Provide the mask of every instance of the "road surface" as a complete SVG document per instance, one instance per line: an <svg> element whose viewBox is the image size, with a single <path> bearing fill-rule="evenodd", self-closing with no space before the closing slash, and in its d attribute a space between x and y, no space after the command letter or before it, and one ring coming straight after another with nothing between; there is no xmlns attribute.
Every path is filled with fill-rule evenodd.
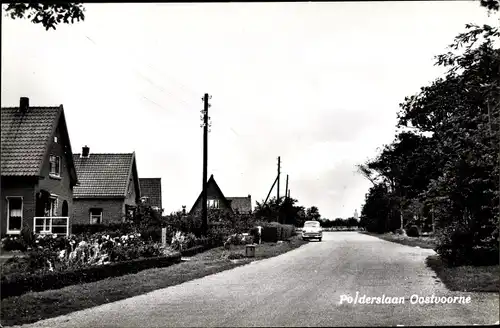
<svg viewBox="0 0 500 328"><path fill-rule="evenodd" d="M458 325L492 324L498 321L499 313L498 294L450 292L445 287L425 265L424 259L434 251L391 243L374 237L353 232L326 232L322 242L312 242L297 249L277 257L259 261L227 271L135 297L35 323L24 327L108 327L259 326L365 326ZM411 304L412 296L427 297L457 296L456 302L470 296L470 304ZM354 304L356 292L360 296L379 297L379 303L386 297L404 298L401 304ZM353 297L351 305L344 300L349 296Z"/></svg>

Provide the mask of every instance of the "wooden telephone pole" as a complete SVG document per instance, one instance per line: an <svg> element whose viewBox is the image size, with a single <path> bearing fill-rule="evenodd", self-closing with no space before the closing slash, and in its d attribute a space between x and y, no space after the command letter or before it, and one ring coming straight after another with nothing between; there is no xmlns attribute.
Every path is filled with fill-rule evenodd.
<svg viewBox="0 0 500 328"><path fill-rule="evenodd" d="M208 110L210 106L208 102L210 96L206 92L203 98L204 108L201 112L202 114L202 119L203 123L200 125L203 129L203 172L202 207L202 229L203 233L206 233L208 229L208 220L207 197L207 175L208 153L208 129L211 124L209 122Z"/></svg>
<svg viewBox="0 0 500 328"><path fill-rule="evenodd" d="M280 194L280 156L278 156L278 160L277 177L277 200L279 204Z"/></svg>
<svg viewBox="0 0 500 328"><path fill-rule="evenodd" d="M285 198L289 198L288 193L289 195L288 186L288 182L289 176L287 173L286 182L285 197Z"/></svg>

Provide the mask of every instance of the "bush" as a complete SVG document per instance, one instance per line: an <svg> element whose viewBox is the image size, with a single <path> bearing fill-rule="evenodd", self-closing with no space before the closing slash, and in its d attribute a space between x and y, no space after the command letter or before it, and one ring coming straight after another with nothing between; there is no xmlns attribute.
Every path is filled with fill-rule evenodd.
<svg viewBox="0 0 500 328"><path fill-rule="evenodd" d="M281 225L281 235L280 240L287 240L294 236L295 232L295 227L292 225Z"/></svg>
<svg viewBox="0 0 500 328"><path fill-rule="evenodd" d="M9 236L2 239L2 249L5 251L21 251L23 252L27 250L27 246L23 239L20 238L16 236Z"/></svg>
<svg viewBox="0 0 500 328"><path fill-rule="evenodd" d="M208 231L207 236L209 240L211 245L215 247L222 246L226 242L228 237L232 234L232 230L228 227L225 225L212 225Z"/></svg>
<svg viewBox="0 0 500 328"><path fill-rule="evenodd" d="M249 230L249 235L253 237L254 241L258 241L259 237L258 228L256 227L254 227Z"/></svg>
<svg viewBox="0 0 500 328"><path fill-rule="evenodd" d="M267 225L262 227L261 234L261 238L262 242L276 242L279 240L280 232L280 227L276 225Z"/></svg>
<svg viewBox="0 0 500 328"><path fill-rule="evenodd" d="M160 227L149 227L139 230L141 237L144 241L161 242L162 232L162 228Z"/></svg>
<svg viewBox="0 0 500 328"><path fill-rule="evenodd" d="M418 237L420 236L420 232L418 226L414 225L411 225L406 231L407 236L410 237Z"/></svg>
<svg viewBox="0 0 500 328"><path fill-rule="evenodd" d="M437 244L436 251L449 266L474 265L478 266L489 265L498 265L499 261L499 250L498 241L494 237L483 240L478 239L478 233L467 227L454 224L438 232L437 237Z"/></svg>

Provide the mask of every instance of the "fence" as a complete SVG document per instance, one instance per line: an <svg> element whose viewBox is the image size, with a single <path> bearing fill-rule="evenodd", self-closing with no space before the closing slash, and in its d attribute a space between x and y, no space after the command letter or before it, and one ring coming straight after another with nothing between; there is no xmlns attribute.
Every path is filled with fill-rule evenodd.
<svg viewBox="0 0 500 328"><path fill-rule="evenodd" d="M68 236L70 231L69 226L69 217L34 217L33 231L37 234L52 234Z"/></svg>

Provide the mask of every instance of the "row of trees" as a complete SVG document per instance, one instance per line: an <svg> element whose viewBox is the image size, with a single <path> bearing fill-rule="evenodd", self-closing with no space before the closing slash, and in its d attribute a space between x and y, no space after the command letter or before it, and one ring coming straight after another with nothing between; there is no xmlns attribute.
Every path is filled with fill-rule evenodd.
<svg viewBox="0 0 500 328"><path fill-rule="evenodd" d="M316 206L306 207L297 205L298 201L297 199L285 197L280 197L280 199L274 197L269 199L266 203L257 201L256 206L254 210L254 214L256 217L265 221L277 221L280 223L294 225L299 227L303 225L305 221L314 220L320 220L321 216L319 210Z"/></svg>
<svg viewBox="0 0 500 328"><path fill-rule="evenodd" d="M321 222L321 226L324 228L345 227L350 228L354 228L359 226L359 222L356 218L352 217L345 219L341 218L337 218L333 220L322 219L318 220Z"/></svg>
<svg viewBox="0 0 500 328"><path fill-rule="evenodd" d="M306 207L297 205L297 199L283 197L278 201L276 197L272 197L267 203L257 201L257 204L254 210L255 217L267 221L277 221L281 223L294 225L298 227L302 227L305 221L315 220L320 222L322 227L326 228L337 227L356 227L359 225L359 221L353 217L347 219L337 218L334 220L322 219L318 207L314 206L307 208Z"/></svg>
<svg viewBox="0 0 500 328"><path fill-rule="evenodd" d="M498 263L498 227L500 187L500 50L498 46L500 35L498 27L470 25L466 25L466 31L458 35L446 53L436 57L436 65L447 68L445 76L422 88L418 94L404 99L398 114L398 133L392 143L385 146L377 157L359 166L359 170L373 185L366 196L361 215L361 224L369 231L380 233L415 225L424 230L435 231L439 238L438 252L454 264L467 264L479 257ZM479 250L486 252L489 256L477 256Z"/></svg>

